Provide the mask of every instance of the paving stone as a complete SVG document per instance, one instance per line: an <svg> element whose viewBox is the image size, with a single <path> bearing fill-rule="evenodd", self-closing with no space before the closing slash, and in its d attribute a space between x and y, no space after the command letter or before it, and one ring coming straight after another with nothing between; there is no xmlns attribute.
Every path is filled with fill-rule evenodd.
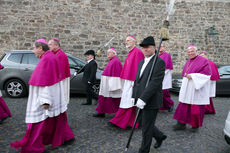
<svg viewBox="0 0 230 153"><path fill-rule="evenodd" d="M131 130L125 130L108 126L107 124L114 115L112 114L108 115L104 118L95 118L91 116L95 111L96 105L82 106L81 103L85 101L84 95L72 95L70 101L69 107L67 112L69 125L75 134L76 141L70 145L52 148L50 145L46 147L46 153L123 153ZM218 97L214 99L214 103L217 114L215 115L205 115L203 125L196 134L189 131L190 126L189 125L185 131L173 131L172 127L176 122L173 118L173 113L169 113L166 111L160 111L157 118L156 126L165 133L168 137L160 149L154 149L155 140L153 138L151 149L151 153L230 153L230 146L225 142L223 132L226 117L230 109L230 102L229 97ZM4 123L0 125L0 153L14 153L19 152L10 147L10 143L23 138L26 130L26 124L24 123L27 101L27 97L23 98L14 98L14 99L3 96L3 97L11 111L12 115L12 118L7 119ZM134 132L128 153L137 153L141 143L141 130L139 129ZM178 105L178 95L172 94L172 98L175 102L175 107Z"/></svg>

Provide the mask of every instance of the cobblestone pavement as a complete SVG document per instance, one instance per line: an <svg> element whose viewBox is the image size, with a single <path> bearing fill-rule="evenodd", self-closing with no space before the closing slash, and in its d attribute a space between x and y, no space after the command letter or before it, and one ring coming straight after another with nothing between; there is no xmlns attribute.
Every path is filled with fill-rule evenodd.
<svg viewBox="0 0 230 153"><path fill-rule="evenodd" d="M76 136L76 141L70 145L53 148L50 146L46 146L46 152L49 153L123 153L125 148L130 131L131 130L124 130L108 126L108 122L114 115L106 115L106 118L95 118L91 116L95 111L96 105L86 106L79 105L86 100L84 96L71 96L69 107L68 112L67 110L69 124ZM214 103L217 114L215 115L206 115L204 119L203 127L199 129L199 131L195 133L190 132L188 126L187 130L183 131L174 132L171 127L177 122L172 119L174 113L160 112L158 115L156 124L168 137L159 149L154 149L153 145L155 141L154 139L151 148L151 153L230 153L230 146L225 142L223 132L226 117L230 109L230 97L219 97L214 99ZM21 98L15 99L9 98L3 97L12 113L13 117L7 120L2 124L0 126L0 153L13 153L18 152L11 148L10 147L9 143L20 139L24 136L26 129L26 125L24 122L26 108L27 98ZM135 153L137 152L141 142L141 130L136 130L132 139L129 152ZM172 97L176 105L178 104L178 96L173 94Z"/></svg>

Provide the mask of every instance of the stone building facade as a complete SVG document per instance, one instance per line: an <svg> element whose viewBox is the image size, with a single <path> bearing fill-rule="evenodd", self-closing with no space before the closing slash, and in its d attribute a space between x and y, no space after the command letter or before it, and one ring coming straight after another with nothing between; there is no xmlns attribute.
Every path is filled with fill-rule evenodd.
<svg viewBox="0 0 230 153"><path fill-rule="evenodd" d="M67 52L79 57L84 58L83 53L90 48L96 50L104 45L110 38L115 37L109 46L103 50L107 50L110 47L116 48L118 52L118 56L123 63L128 53L124 43L126 36L131 34L137 37L139 43L145 36L154 35L157 45L159 41L159 30L165 17L165 3L170 0L16 0L0 0L0 54L3 54L5 50L20 49L32 49L33 42L37 39L42 37L46 39L57 37L61 40L61 47ZM230 64L230 0L175 0L174 8L176 9L175 14L170 17L170 25L169 29L170 35L170 39L166 45L172 57L174 65L174 72L180 72L186 60L187 56L185 49L187 45L192 43L198 46L200 51L205 50L209 53L210 59L219 64ZM96 57L99 67L103 68L107 62L106 55L102 53L102 57ZM212 39L213 35L208 34L207 29L214 25L219 34L215 35L216 39Z"/></svg>

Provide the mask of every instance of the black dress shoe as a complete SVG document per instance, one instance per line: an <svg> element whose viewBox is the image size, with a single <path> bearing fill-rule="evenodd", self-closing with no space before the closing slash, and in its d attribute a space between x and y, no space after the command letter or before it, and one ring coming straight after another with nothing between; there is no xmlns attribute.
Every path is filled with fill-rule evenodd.
<svg viewBox="0 0 230 153"><path fill-rule="evenodd" d="M9 117L6 117L0 120L0 124L2 124L4 120L5 120Z"/></svg>
<svg viewBox="0 0 230 153"><path fill-rule="evenodd" d="M61 145L63 146L70 145L74 143L76 139L74 138L71 139L63 142L65 143L63 144Z"/></svg>
<svg viewBox="0 0 230 153"><path fill-rule="evenodd" d="M84 102L86 103L82 103L81 105L91 105L93 103Z"/></svg>
<svg viewBox="0 0 230 153"><path fill-rule="evenodd" d="M108 122L108 125L111 127L118 127L116 125L110 122Z"/></svg>
<svg viewBox="0 0 230 153"><path fill-rule="evenodd" d="M95 113L97 114L93 114L93 117L99 117L104 118L105 116L105 114L101 114Z"/></svg>
<svg viewBox="0 0 230 153"><path fill-rule="evenodd" d="M178 122L177 124L173 126L173 130L176 131L181 130L185 130L186 128L186 124L185 124Z"/></svg>
<svg viewBox="0 0 230 153"><path fill-rule="evenodd" d="M199 128L200 127L193 127L188 131L193 132L197 132Z"/></svg>
<svg viewBox="0 0 230 153"><path fill-rule="evenodd" d="M172 112L174 108L174 106L171 106L168 110L168 112Z"/></svg>
<svg viewBox="0 0 230 153"><path fill-rule="evenodd" d="M168 137L165 135L163 135L161 139L157 140L154 146L154 148L159 148L162 144L162 142Z"/></svg>

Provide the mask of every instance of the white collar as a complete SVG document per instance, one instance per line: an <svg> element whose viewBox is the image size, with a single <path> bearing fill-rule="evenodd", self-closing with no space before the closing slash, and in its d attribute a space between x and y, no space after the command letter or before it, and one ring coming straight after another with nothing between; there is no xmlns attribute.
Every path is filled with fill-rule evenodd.
<svg viewBox="0 0 230 153"><path fill-rule="evenodd" d="M149 57L145 57L144 62L147 62L151 60L151 58L156 54L153 54L153 55Z"/></svg>
<svg viewBox="0 0 230 153"><path fill-rule="evenodd" d="M87 61L88 63L93 60L95 60L93 58Z"/></svg>

